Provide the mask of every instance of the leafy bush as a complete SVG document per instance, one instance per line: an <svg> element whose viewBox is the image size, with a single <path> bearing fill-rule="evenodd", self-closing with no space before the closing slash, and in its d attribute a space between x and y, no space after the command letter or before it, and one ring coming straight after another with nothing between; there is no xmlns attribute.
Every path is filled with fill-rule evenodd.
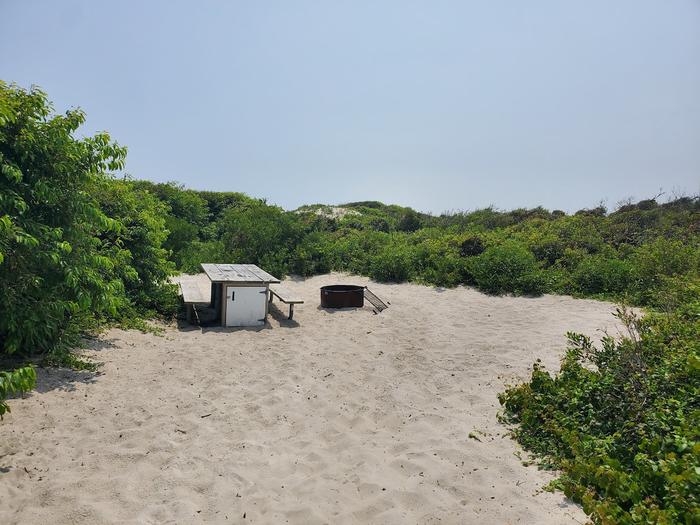
<svg viewBox="0 0 700 525"><path fill-rule="evenodd" d="M538 260L544 262L546 266L552 266L564 256L566 247L565 243L561 239L554 237L547 237L549 238L542 239L530 246L530 249Z"/></svg>
<svg viewBox="0 0 700 525"><path fill-rule="evenodd" d="M296 246L291 256L291 260L289 266L291 273L302 276L308 276L330 272L332 265L332 259L329 251L328 240L327 236L320 232L312 232L304 237L302 241Z"/></svg>
<svg viewBox="0 0 700 525"><path fill-rule="evenodd" d="M34 388L36 381L36 372L32 366L17 369L13 371L0 371L0 419L1 421L5 413L10 411L10 407L6 404L5 400L10 396L27 392Z"/></svg>
<svg viewBox="0 0 700 525"><path fill-rule="evenodd" d="M630 286L633 270L633 264L629 261L595 255L583 258L572 274L572 280L574 284L574 292L582 294L616 294L627 290Z"/></svg>
<svg viewBox="0 0 700 525"><path fill-rule="evenodd" d="M0 82L0 302L4 306L0 320L0 353L26 355L54 353L51 360L61 362L57 355L76 343L82 331L94 328L102 321L130 319L156 309L163 313L172 312L176 298L173 288L165 282L173 267L161 245L168 233L164 228L167 209L148 193L136 190L133 182L113 180L110 173L123 167L126 151L103 133L79 140L73 136L85 119L81 110L72 110L63 115L54 115L45 93L35 88L29 91Z"/></svg>
<svg viewBox="0 0 700 525"><path fill-rule="evenodd" d="M390 235L382 232L361 232L354 230L341 230L334 235L332 244L330 248L330 255L333 269L355 273L362 275L370 275L374 257L390 240Z"/></svg>
<svg viewBox="0 0 700 525"><path fill-rule="evenodd" d="M131 307L141 314L146 315L155 312L165 315L174 315L178 303L176 287L168 282L168 278L174 271L174 264L167 260L168 252L162 247L170 232L165 228L167 208L154 196L148 192L138 189L131 180L116 180L108 179L101 182L93 192L103 212L113 219L118 221L118 227L111 231L104 232L100 235L101 247L100 251L119 263L114 265L114 277L120 280L123 285L126 301L122 305L120 317L138 315Z"/></svg>
<svg viewBox="0 0 700 525"><path fill-rule="evenodd" d="M485 246L483 240L479 237L474 236L466 238L461 244L460 249L460 255L463 257L471 257L479 255L485 251Z"/></svg>
<svg viewBox="0 0 700 525"><path fill-rule="evenodd" d="M697 244L693 245L680 241L659 238L651 242L640 246L631 257L635 282L633 292L636 296L636 302L658 306L664 306L655 303L654 299L658 294L659 290L664 288L664 284L669 282L668 278L686 274L697 276L700 272L700 249Z"/></svg>
<svg viewBox="0 0 700 525"><path fill-rule="evenodd" d="M302 232L297 218L277 207L267 205L262 202L255 202L247 204L228 208L223 214L222 222L223 240L226 252L231 262L241 262L256 264L264 268L270 273L279 277L286 275L289 269L288 262L294 248L301 238Z"/></svg>
<svg viewBox="0 0 700 525"><path fill-rule="evenodd" d="M180 264L179 255L189 244L198 240L206 227L210 214L207 201L195 191L187 189L173 182L156 184L146 181L133 181L132 186L141 194L148 193L164 204L165 225L167 229L167 234L163 240L163 247L173 252L175 262Z"/></svg>
<svg viewBox="0 0 700 525"><path fill-rule="evenodd" d="M602 232L604 225L604 218L596 214L578 214L572 217L567 217L557 221L554 225L554 229L559 239L565 248L576 249L581 249L590 254L596 253L602 250L606 245L605 239Z"/></svg>
<svg viewBox="0 0 700 525"><path fill-rule="evenodd" d="M578 502L596 523L697 523L700 516L700 301L700 286L696 284L691 294L693 298L674 314L650 316L641 320L622 308L617 314L628 330L628 336L618 340L606 336L598 348L585 335L569 334L570 345L557 376L553 377L537 363L529 382L509 389L498 398L505 407L504 419L519 425L513 433L524 447L542 458L544 464L560 469L563 473L554 485Z"/></svg>
<svg viewBox="0 0 700 525"><path fill-rule="evenodd" d="M100 233L118 230L119 224L104 214L90 192L108 170L119 169L123 165L125 150L110 141L106 133L77 141L72 135L84 121L83 112L74 109L63 115L50 117L51 108L44 93L37 89L26 91L0 82L0 302L3 306L3 314L0 318L0 352L44 353L60 344L74 342L84 316L116 314L124 285L113 276L115 262L101 252Z"/></svg>
<svg viewBox="0 0 700 525"><path fill-rule="evenodd" d="M397 224L397 230L405 232L412 232L416 231L421 228L422 224L420 216L413 210L409 209L402 215Z"/></svg>
<svg viewBox="0 0 700 525"><path fill-rule="evenodd" d="M372 258L369 270L369 275L374 279L378 281L401 282L409 280L414 277L415 261L415 253L411 246L407 244L403 237L392 237L392 241L382 246L378 253Z"/></svg>
<svg viewBox="0 0 700 525"><path fill-rule="evenodd" d="M179 258L180 262L179 269L186 273L198 273L202 271L201 266L202 263L232 263L231 257L226 255L226 250L223 241L194 241L179 252Z"/></svg>
<svg viewBox="0 0 700 525"><path fill-rule="evenodd" d="M455 286L465 281L466 264L460 253L460 245L458 239L445 236L427 238L415 247L415 262L417 277L420 281L430 284L441 286Z"/></svg>
<svg viewBox="0 0 700 525"><path fill-rule="evenodd" d="M544 277L538 267L534 255L524 246L514 241L508 241L500 245L489 248L480 255L469 260L468 267L478 287L488 293L498 294L503 293L530 294L534 295L543 293L546 289Z"/></svg>

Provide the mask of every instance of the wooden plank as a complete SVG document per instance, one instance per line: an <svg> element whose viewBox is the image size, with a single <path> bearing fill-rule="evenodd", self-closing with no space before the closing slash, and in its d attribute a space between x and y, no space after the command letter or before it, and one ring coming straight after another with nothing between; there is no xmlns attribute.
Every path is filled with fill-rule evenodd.
<svg viewBox="0 0 700 525"><path fill-rule="evenodd" d="M216 264L204 263L200 265L204 271L212 282L252 283L279 283L278 279L252 264Z"/></svg>
<svg viewBox="0 0 700 525"><path fill-rule="evenodd" d="M232 275L243 282L265 282L260 277L248 267L253 265L237 264L233 264L228 269L228 275Z"/></svg>
<svg viewBox="0 0 700 525"><path fill-rule="evenodd" d="M224 280L228 282L255 282L259 281L258 277L247 271L239 264L228 265L221 265L217 265L219 270L224 275Z"/></svg>
<svg viewBox="0 0 700 525"><path fill-rule="evenodd" d="M221 282L223 276L217 266L218 265L208 263L204 263L200 265L206 274L210 281L215 282Z"/></svg>
<svg viewBox="0 0 700 525"><path fill-rule="evenodd" d="M271 304L274 296L278 297L282 302L289 305L289 310L288 319L292 321L294 312L294 305L304 303L303 299L293 296L293 292L283 287L276 284L271 284L269 287L270 294L269 295L269 301Z"/></svg>
<svg viewBox="0 0 700 525"><path fill-rule="evenodd" d="M212 282L259 282L260 280L255 276L249 272L243 271L239 266L241 265L223 264L213 264L205 263L201 265L204 271Z"/></svg>
<svg viewBox="0 0 700 525"><path fill-rule="evenodd" d="M301 304L305 301L299 297L294 295L295 294L288 289L278 285L270 285L270 292L276 296L283 302L287 304Z"/></svg>
<svg viewBox="0 0 700 525"><path fill-rule="evenodd" d="M183 302L187 304L199 303L200 304L207 304L211 301L209 295L195 282L180 282L179 284L183 298Z"/></svg>
<svg viewBox="0 0 700 525"><path fill-rule="evenodd" d="M255 265L251 264L244 264L245 267L264 281L270 283L279 283L280 281L279 279L266 272L260 268Z"/></svg>

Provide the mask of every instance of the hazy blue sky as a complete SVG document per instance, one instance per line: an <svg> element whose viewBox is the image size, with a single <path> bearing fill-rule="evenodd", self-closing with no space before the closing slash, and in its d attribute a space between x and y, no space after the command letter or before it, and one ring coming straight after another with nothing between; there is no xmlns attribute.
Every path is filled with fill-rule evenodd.
<svg viewBox="0 0 700 525"><path fill-rule="evenodd" d="M88 113L86 132L106 130L129 150L127 173L155 181L177 180L193 188L243 191L291 209L305 203L376 199L434 212L494 205L503 208L540 205L572 211L606 199L611 206L624 197L646 198L662 188L697 193L700 189L700 0L406 1L64 1L0 0L0 78L27 87L36 83L48 92L59 112L78 105Z"/></svg>

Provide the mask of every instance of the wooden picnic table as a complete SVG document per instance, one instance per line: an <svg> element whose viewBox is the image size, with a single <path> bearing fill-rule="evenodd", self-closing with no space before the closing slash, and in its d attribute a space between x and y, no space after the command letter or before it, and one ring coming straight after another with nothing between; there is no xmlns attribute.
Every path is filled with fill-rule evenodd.
<svg viewBox="0 0 700 525"><path fill-rule="evenodd" d="M211 301L213 309L220 315L222 326L260 326L265 323L268 312L268 297L270 284L279 284L280 280L253 264L226 264L204 263L200 265L211 282Z"/></svg>

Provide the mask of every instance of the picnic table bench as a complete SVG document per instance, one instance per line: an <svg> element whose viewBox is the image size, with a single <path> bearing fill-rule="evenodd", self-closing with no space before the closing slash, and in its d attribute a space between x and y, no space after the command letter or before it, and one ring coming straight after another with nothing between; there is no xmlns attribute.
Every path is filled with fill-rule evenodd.
<svg viewBox="0 0 700 525"><path fill-rule="evenodd" d="M295 296L293 292L277 284L271 284L269 288L270 293L269 300L271 304L273 300L273 296L275 296L282 302L289 305L289 312L288 319L293 319L294 305L297 304L303 304L304 300L297 296Z"/></svg>
<svg viewBox="0 0 700 525"><path fill-rule="evenodd" d="M209 290L205 290L195 282L180 282L179 285L182 295L183 301L186 307L187 322L192 323L193 317L198 317L195 306L198 305L209 305L211 300Z"/></svg>

